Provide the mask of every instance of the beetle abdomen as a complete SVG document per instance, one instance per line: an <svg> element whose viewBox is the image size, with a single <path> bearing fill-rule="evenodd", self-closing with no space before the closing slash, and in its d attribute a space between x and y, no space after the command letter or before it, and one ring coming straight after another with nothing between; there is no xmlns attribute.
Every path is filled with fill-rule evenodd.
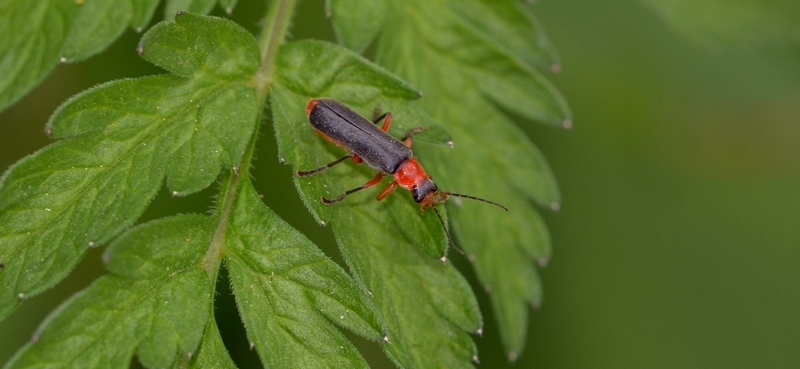
<svg viewBox="0 0 800 369"><path fill-rule="evenodd" d="M320 98L309 113L309 121L316 130L337 142L358 156L371 167L385 173L394 174L401 163L413 156L412 151L401 142L382 130L375 124L357 113L345 105L333 99Z"/></svg>

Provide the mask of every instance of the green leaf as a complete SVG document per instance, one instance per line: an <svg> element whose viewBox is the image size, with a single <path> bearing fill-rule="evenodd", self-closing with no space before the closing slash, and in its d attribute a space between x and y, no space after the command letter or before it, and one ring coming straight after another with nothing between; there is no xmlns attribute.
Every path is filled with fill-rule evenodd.
<svg viewBox="0 0 800 369"><path fill-rule="evenodd" d="M107 268L113 274L101 278L66 302L49 316L28 344L8 363L8 368L53 367L87 368L92 367L127 367L135 351L141 363L149 367L167 367L179 356L187 356L195 351L201 339L209 314L214 287L200 262L209 243L216 223L214 218L197 215L183 215L151 222L128 231L109 247L103 258Z"/></svg>
<svg viewBox="0 0 800 369"><path fill-rule="evenodd" d="M176 22L161 22L143 36L139 51L142 57L151 62L178 75L187 76L201 75L236 82L252 79L258 68L259 60L259 53L252 35L233 22L218 18L185 13L176 18Z"/></svg>
<svg viewBox="0 0 800 369"><path fill-rule="evenodd" d="M131 20L131 24L137 32L141 32L149 23L152 18L154 12L159 3L159 0L130 0L133 7L133 14Z"/></svg>
<svg viewBox="0 0 800 369"><path fill-rule="evenodd" d="M365 182L375 175L375 171L365 166L342 164L317 175L295 180L302 198L320 223L332 223L337 240L353 273L375 296L374 300L388 325L390 343L385 343L384 348L392 359L401 366L442 367L468 367L476 352L468 333L477 331L481 325L479 308L469 287L456 270L433 258L443 258L447 246L445 234L435 214L431 211L421 213L409 193L399 193L388 197L381 203L374 201L375 192L354 194L335 206L323 206L318 199L322 195L331 197ZM272 108L280 155L297 169L314 168L340 157L347 152L315 134L304 114L306 104L311 97L328 96L336 98L368 116L376 105L395 114L390 134L401 135L410 127L427 126L429 135L440 130L430 118L408 101L417 97L415 90L394 76L346 50L326 43L307 41L287 44L280 51L272 95ZM449 143L449 135L434 134L433 144Z"/></svg>
<svg viewBox="0 0 800 369"><path fill-rule="evenodd" d="M376 36L388 15L386 10L388 5L386 1L335 0L326 0L326 12L327 16L333 19L333 26L336 36L340 43L354 51L359 53L366 49Z"/></svg>
<svg viewBox="0 0 800 369"><path fill-rule="evenodd" d="M366 338L377 341L385 335L385 329L377 311L367 296L346 273L304 237L266 208L248 182L244 184L234 204L230 226L226 236L227 253L226 260L236 300L250 340L254 344L265 367L334 367L349 368L368 367L355 348L331 322L338 324Z"/></svg>
<svg viewBox="0 0 800 369"><path fill-rule="evenodd" d="M433 259L419 251L419 244L441 242L443 237L420 234L420 212L406 199L395 196L387 197L384 204L373 202L339 204L332 226L344 256L356 277L364 282L374 296L375 303L388 324L390 342L382 345L387 354L399 367L414 368L436 367L441 368L471 367L478 359L476 346L468 333L480 333L483 325L477 302L467 282L454 267Z"/></svg>
<svg viewBox="0 0 800 369"><path fill-rule="evenodd" d="M414 146L415 152L441 189L483 197L507 205L511 210L507 213L477 202L451 200L446 207L451 214L454 234L474 266L479 279L490 295L503 342L510 359L515 359L524 347L529 306L541 302L541 288L534 263L545 264L550 254L550 238L532 202L556 208L559 200L557 185L543 156L504 113L503 109L543 123L568 126L572 117L563 98L532 66L547 66L558 60L531 13L514 1L470 0L466 1L394 1L388 11L394 19L403 20L381 30L377 61L423 89L427 93L419 103L452 134L455 147L451 150L423 145Z"/></svg>
<svg viewBox="0 0 800 369"><path fill-rule="evenodd" d="M502 49L505 54L512 54L516 57L519 57L532 66L552 68L559 63L559 57L547 38L538 20L534 17L529 8L519 1L501 0L479 0L470 2L467 6L453 6L449 7L474 34L485 42Z"/></svg>
<svg viewBox="0 0 800 369"><path fill-rule="evenodd" d="M61 49L61 56L69 62L75 62L83 60L103 50L121 35L131 21L133 14L133 3L129 0L85 0L82 4L74 19L74 26L68 32Z"/></svg>
<svg viewBox="0 0 800 369"><path fill-rule="evenodd" d="M196 354L192 358L189 364L184 367L193 368L207 368L230 369L237 369L222 341L217 325L212 316L210 317L202 339Z"/></svg>
<svg viewBox="0 0 800 369"><path fill-rule="evenodd" d="M787 46L795 48L800 44L800 4L793 0L780 0L766 1L748 0L730 1L716 0L698 1L676 0L639 0L651 7L672 27L688 39L711 45L722 43L730 43L735 45L760 46Z"/></svg>
<svg viewBox="0 0 800 369"><path fill-rule="evenodd" d="M74 1L52 0L33 0L21 1L5 0L0 2L0 39L0 112L21 98L44 79L55 67L59 61L61 45L73 23L73 18L79 7Z"/></svg>
<svg viewBox="0 0 800 369"><path fill-rule="evenodd" d="M519 50L513 49L514 42L498 42L500 36L486 37L492 33L477 27L482 25L460 15L468 12L463 9L480 5L479 0L472 0L465 2L448 1L441 6L434 4L424 4L425 10L412 15L417 28L411 29L400 28L387 31L382 45L396 34L401 34L405 30L415 34L424 35L425 42L418 44L408 44L409 49L403 52L422 51L415 48L428 49L428 53L434 52L456 67L450 71L459 76L442 74L436 79L446 84L450 79L459 78L456 82L470 85L465 87L467 91L476 89L492 98L493 102L509 110L517 113L529 119L551 124L561 125L570 118L570 113L565 101L552 85L537 71L528 64L521 61L532 58L524 49ZM425 56L418 57L412 55L401 55L406 61L414 60L414 67L425 67ZM516 6L511 0L504 0L492 6L498 8L508 8ZM528 32L528 28L516 27L518 34ZM438 71L430 68L425 68L425 72ZM429 11L442 13L435 17ZM457 91L453 85L446 88ZM399 64L403 60L396 60L393 62ZM490 9L480 9L481 13ZM405 3L402 7L412 6Z"/></svg>
<svg viewBox="0 0 800 369"><path fill-rule="evenodd" d="M165 11L165 20L173 20L178 12L187 12L203 14L208 14L217 2L217 0L167 0Z"/></svg>
<svg viewBox="0 0 800 369"><path fill-rule="evenodd" d="M59 62L78 62L103 51L120 36L128 25L140 32L148 25L158 4L159 0L93 0L75 1L53 0L33 0L27 1L5 0L0 2L0 34L5 36L0 38L0 103L0 111L13 104L43 80ZM206 14L212 10L215 0L170 0L166 9L167 19L174 20L176 9ZM236 0L219 0L229 14L235 5Z"/></svg>
<svg viewBox="0 0 800 369"><path fill-rule="evenodd" d="M238 0L219 0L219 2L220 6L224 8L227 14L231 14L233 9L236 5Z"/></svg>
<svg viewBox="0 0 800 369"><path fill-rule="evenodd" d="M282 47L276 60L277 76L276 83L304 95L318 97L323 93L334 94L347 101L361 105L371 103L381 95L391 98L408 100L418 98L420 92L402 80L354 53L342 49L332 44L319 41L306 40L289 43Z"/></svg>
<svg viewBox="0 0 800 369"><path fill-rule="evenodd" d="M166 174L168 187L177 195L192 193L208 186L217 176L221 167L230 167L238 163L255 125L258 108L252 78L259 64L253 36L231 22L215 18L186 14L173 23L161 23L145 35L142 46L147 59L166 68L191 74L191 78L163 75L111 82L80 94L58 109L48 124L48 130L57 138L71 136L47 147L15 164L0 180L0 260L5 266L0 271L0 319L11 312L21 300L47 289L65 276L80 259L87 248L103 244L132 224L155 195ZM185 52L186 41L196 46L189 54ZM176 40L175 32L190 39Z"/></svg>
<svg viewBox="0 0 800 369"><path fill-rule="evenodd" d="M79 62L104 50L120 36L129 24L139 32L148 25L158 4L158 0L84 0L75 16L73 26L68 33L61 50L62 61L71 62Z"/></svg>

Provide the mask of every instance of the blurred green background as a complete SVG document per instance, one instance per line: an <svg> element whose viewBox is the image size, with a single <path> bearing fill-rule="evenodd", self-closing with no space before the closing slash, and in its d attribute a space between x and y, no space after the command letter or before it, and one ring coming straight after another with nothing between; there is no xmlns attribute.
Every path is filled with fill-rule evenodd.
<svg viewBox="0 0 800 369"><path fill-rule="evenodd" d="M533 8L562 58L560 74L545 72L564 94L574 111L574 127L570 132L523 122L519 123L548 158L564 194L560 213L544 210L554 245L552 262L541 271L546 296L540 309L532 311L528 346L515 368L800 368L800 89L800 7L795 0L694 2L674 0L613 1L541 0ZM109 50L81 64L61 66L31 94L0 115L0 169L49 143L43 132L44 123L60 103L77 92L111 79L163 73L134 54L139 35L129 31ZM330 229L317 226L296 197L289 168L279 164L270 128L266 128L257 153L255 185L270 206L337 259ZM77 270L51 291L30 299L0 325L0 364L7 361L54 306L101 275L100 248L89 252ZM245 356L236 362L245 368L258 358L250 352L224 281L216 314L232 354ZM302 2L292 34L296 38L331 38L321 0ZM178 200L162 192L144 219L184 212L206 212L217 188ZM477 288L487 323L484 337L477 338L483 367L506 366L488 301ZM255 33L264 5L242 1L231 17ZM373 344L359 341L358 345L376 368L389 365Z"/></svg>

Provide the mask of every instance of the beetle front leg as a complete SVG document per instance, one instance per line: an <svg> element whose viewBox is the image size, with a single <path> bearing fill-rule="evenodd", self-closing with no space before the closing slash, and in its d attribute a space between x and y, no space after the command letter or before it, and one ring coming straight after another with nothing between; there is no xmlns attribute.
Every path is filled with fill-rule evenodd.
<svg viewBox="0 0 800 369"><path fill-rule="evenodd" d="M383 190L381 191L377 197L378 202L387 196L392 192L393 192L398 184L398 182L397 181L393 181Z"/></svg>

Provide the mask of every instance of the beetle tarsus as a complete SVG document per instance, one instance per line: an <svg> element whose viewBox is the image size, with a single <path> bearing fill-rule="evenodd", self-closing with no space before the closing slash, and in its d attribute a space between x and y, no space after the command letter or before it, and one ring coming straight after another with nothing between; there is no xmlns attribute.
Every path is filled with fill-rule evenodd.
<svg viewBox="0 0 800 369"><path fill-rule="evenodd" d="M298 171L296 172L296 176L300 177L304 177L312 175L323 170L328 167L323 167L315 169L304 171Z"/></svg>
<svg viewBox="0 0 800 369"><path fill-rule="evenodd" d="M320 199L321 202L326 205L331 205L339 202L345 198L347 194L343 194L333 199L328 199L324 197L321 196Z"/></svg>

